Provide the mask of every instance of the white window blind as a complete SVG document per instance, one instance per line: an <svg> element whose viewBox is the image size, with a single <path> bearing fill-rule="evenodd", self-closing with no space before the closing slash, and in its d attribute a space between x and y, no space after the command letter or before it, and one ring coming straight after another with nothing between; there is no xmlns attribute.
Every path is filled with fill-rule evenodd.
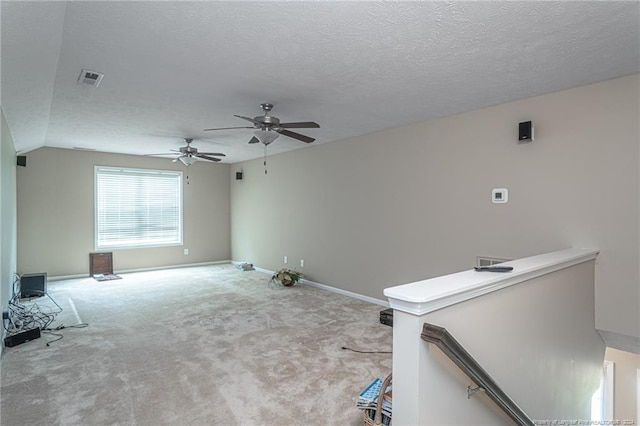
<svg viewBox="0 0 640 426"><path fill-rule="evenodd" d="M95 243L96 249L101 249L182 244L182 172L95 166L95 228L96 232Z"/></svg>

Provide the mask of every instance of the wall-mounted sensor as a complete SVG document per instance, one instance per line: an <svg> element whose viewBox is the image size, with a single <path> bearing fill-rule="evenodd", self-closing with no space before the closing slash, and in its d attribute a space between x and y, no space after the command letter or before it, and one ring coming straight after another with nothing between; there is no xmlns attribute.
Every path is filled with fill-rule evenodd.
<svg viewBox="0 0 640 426"><path fill-rule="evenodd" d="M507 203L508 199L508 190L505 188L496 188L492 190L492 202L495 203Z"/></svg>
<svg viewBox="0 0 640 426"><path fill-rule="evenodd" d="M243 178L243 172L239 171L241 172L236 172L236 180L242 180Z"/></svg>
<svg viewBox="0 0 640 426"><path fill-rule="evenodd" d="M80 74L78 79L78 83L96 87L98 87L104 76L104 74L94 71L83 69Z"/></svg>
<svg viewBox="0 0 640 426"><path fill-rule="evenodd" d="M529 142L534 140L534 127L531 121L519 122L519 131L518 138L519 142Z"/></svg>

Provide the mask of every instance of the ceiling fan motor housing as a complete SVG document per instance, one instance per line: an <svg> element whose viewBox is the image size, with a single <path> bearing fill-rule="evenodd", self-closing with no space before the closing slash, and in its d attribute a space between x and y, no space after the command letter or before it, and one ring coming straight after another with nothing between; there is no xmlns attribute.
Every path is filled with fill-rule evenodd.
<svg viewBox="0 0 640 426"><path fill-rule="evenodd" d="M278 118L267 115L263 116L259 116L254 118L255 121L261 123L261 126L262 130L269 129L275 127L279 127L280 121Z"/></svg>
<svg viewBox="0 0 640 426"><path fill-rule="evenodd" d="M193 141L193 139L191 138L186 138L184 139L187 145L186 147L181 147L180 146L179 151L185 154L195 154L198 152L197 148L193 147L190 145Z"/></svg>

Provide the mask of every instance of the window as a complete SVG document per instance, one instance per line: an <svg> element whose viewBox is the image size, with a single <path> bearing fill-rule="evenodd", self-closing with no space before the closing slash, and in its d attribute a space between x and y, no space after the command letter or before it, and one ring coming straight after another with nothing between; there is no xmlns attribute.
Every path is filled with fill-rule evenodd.
<svg viewBox="0 0 640 426"><path fill-rule="evenodd" d="M95 166L95 249L104 249L174 245L182 244L182 172Z"/></svg>

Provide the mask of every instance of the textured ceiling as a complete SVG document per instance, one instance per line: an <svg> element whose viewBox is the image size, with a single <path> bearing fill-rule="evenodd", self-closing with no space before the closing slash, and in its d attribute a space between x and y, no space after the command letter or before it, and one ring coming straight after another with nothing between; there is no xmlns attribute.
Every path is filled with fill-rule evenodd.
<svg viewBox="0 0 640 426"><path fill-rule="evenodd" d="M298 132L317 138L313 145L613 78L640 71L640 15L638 2L457 2L183 2L179 1L105 2L1 2L2 33L1 104L19 153L43 146L90 149L131 154L157 153L180 147L182 137L194 137L200 150L225 152L229 163L260 157L264 152L262 146L247 144L253 133L250 129L204 132L205 128L247 125L232 115L260 116L260 102L276 104L272 113L283 121L317 121L320 129L302 129ZM80 85L76 81L83 67L106 74L98 88ZM309 146L281 135L269 148L269 154Z"/></svg>

